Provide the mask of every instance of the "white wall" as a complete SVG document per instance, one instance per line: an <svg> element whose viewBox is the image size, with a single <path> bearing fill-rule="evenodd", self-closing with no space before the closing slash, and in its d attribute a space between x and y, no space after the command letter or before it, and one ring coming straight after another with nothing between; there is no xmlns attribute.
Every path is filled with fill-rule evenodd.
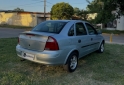
<svg viewBox="0 0 124 85"><path fill-rule="evenodd" d="M119 20L118 18L117 21L117 28L115 29L120 30L124 30L124 16L120 16Z"/></svg>

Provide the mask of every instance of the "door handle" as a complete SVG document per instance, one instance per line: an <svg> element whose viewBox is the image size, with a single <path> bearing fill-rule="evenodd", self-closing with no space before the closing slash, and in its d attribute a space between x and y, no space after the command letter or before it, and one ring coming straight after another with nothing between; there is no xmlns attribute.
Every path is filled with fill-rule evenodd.
<svg viewBox="0 0 124 85"><path fill-rule="evenodd" d="M91 42L93 39L94 38L91 38Z"/></svg>
<svg viewBox="0 0 124 85"><path fill-rule="evenodd" d="M81 40L78 40L78 43L81 43Z"/></svg>

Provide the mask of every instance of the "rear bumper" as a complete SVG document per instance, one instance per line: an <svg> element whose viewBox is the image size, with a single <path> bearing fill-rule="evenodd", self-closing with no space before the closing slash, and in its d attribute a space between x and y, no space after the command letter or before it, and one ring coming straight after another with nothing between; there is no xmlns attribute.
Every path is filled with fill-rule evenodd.
<svg viewBox="0 0 124 85"><path fill-rule="evenodd" d="M34 51L22 48L20 45L17 45L16 48L17 55L22 58L28 60L38 63L49 65L55 65L64 64L65 58L64 60L61 56L62 51L61 50L57 51L48 51L44 50L43 52ZM22 54L26 53L30 54L34 56L33 58L24 57L24 55Z"/></svg>

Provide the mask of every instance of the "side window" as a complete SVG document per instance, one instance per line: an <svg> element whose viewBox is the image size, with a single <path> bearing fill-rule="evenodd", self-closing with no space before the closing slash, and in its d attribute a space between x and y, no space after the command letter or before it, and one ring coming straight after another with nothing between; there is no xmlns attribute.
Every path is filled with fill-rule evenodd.
<svg viewBox="0 0 124 85"><path fill-rule="evenodd" d="M72 25L68 33L68 36L74 36L74 25Z"/></svg>
<svg viewBox="0 0 124 85"><path fill-rule="evenodd" d="M94 27L89 24L87 22L86 25L88 31L90 35L92 35L96 34L96 30L93 28Z"/></svg>
<svg viewBox="0 0 124 85"><path fill-rule="evenodd" d="M87 33L83 23L76 23L75 27L76 25L75 29L76 27L76 35L78 36L83 35L87 35Z"/></svg>

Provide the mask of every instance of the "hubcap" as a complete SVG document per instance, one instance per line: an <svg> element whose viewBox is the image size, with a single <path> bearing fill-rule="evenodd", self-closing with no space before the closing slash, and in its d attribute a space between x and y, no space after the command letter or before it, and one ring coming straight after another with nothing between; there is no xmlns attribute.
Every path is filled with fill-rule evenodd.
<svg viewBox="0 0 124 85"><path fill-rule="evenodd" d="M101 52L105 51L104 50L104 45L102 43L101 48Z"/></svg>
<svg viewBox="0 0 124 85"><path fill-rule="evenodd" d="M74 55L71 59L70 63L70 67L71 69L75 69L77 65L77 57Z"/></svg>

